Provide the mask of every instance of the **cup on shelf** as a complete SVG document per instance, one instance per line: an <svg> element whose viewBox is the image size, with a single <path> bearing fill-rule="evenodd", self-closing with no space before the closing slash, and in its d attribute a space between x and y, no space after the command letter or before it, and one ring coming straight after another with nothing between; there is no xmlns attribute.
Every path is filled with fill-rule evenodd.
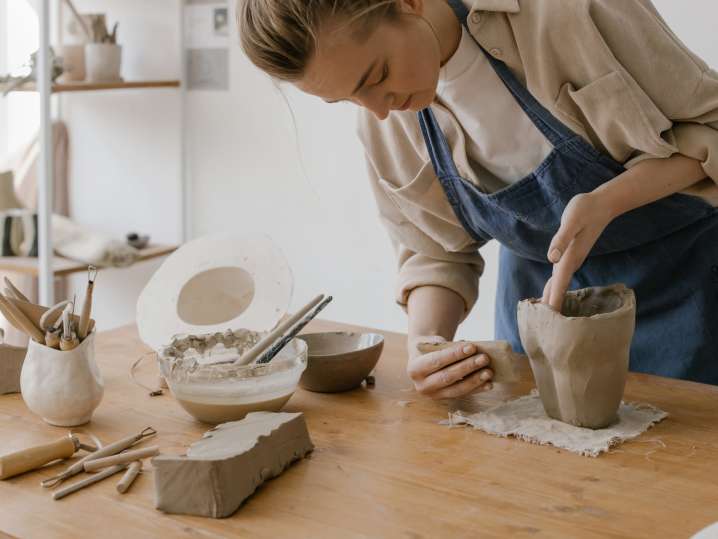
<svg viewBox="0 0 718 539"><path fill-rule="evenodd" d="M71 45L62 45L57 48L58 54L63 60L63 73L60 78L60 82L77 82L85 80L86 73L85 70L85 44L73 44Z"/></svg>
<svg viewBox="0 0 718 539"><path fill-rule="evenodd" d="M85 46L85 79L89 82L118 82L123 80L120 75L122 54L122 48L120 45L108 43L87 43Z"/></svg>

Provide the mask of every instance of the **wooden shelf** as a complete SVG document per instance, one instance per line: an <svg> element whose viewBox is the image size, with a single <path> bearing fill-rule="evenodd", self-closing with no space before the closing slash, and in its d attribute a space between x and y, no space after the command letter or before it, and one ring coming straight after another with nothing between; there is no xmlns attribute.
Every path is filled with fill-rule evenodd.
<svg viewBox="0 0 718 539"><path fill-rule="evenodd" d="M52 89L52 93L79 92L97 91L130 89L151 88L175 88L180 86L180 80L167 80L163 81L133 81L111 82L82 82L54 83ZM12 91L31 92L37 91L35 83L27 83ZM0 93L6 85L0 83Z"/></svg>
<svg viewBox="0 0 718 539"><path fill-rule="evenodd" d="M38 258L32 257L0 257L0 271L20 273L37 277L39 275ZM53 262L53 268L55 276L62 276L86 271L88 265L85 263L57 256L55 256ZM139 258L135 264L148 260L164 256L169 254L176 250L178 246L162 245L153 245L141 250ZM105 269L114 269L109 267Z"/></svg>

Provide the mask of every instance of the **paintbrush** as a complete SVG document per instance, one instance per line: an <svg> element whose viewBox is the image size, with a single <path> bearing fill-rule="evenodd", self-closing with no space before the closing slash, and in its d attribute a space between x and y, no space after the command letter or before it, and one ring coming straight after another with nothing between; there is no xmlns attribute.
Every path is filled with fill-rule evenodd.
<svg viewBox="0 0 718 539"><path fill-rule="evenodd" d="M286 331L324 299L323 294L316 297L306 304L296 313L287 319L283 321L273 330L265 336L234 362L238 365L245 365L249 364L256 359L259 355L263 353Z"/></svg>
<svg viewBox="0 0 718 539"><path fill-rule="evenodd" d="M279 340L257 359L256 364L262 364L270 362L295 336L331 302L333 298L332 296L328 296L309 314L295 326L283 337Z"/></svg>

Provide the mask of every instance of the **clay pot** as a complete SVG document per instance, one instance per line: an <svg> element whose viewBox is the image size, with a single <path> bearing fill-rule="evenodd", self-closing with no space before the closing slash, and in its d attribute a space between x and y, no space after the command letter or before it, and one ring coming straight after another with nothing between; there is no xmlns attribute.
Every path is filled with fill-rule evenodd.
<svg viewBox="0 0 718 539"><path fill-rule="evenodd" d="M536 299L521 301L518 306L518 320L521 342L528 356L544 409L549 417L577 426L595 429L606 427L617 420L617 411L622 400L628 368L630 346L634 332L636 307L634 292L623 285L588 288L567 293L560 314Z"/></svg>
<svg viewBox="0 0 718 539"><path fill-rule="evenodd" d="M383 348L384 338L380 334L370 333L329 332L299 335L298 338L304 340L308 347L308 363L299 383L301 387L310 391L330 393L348 391L359 387L375 366L379 359Z"/></svg>
<svg viewBox="0 0 718 539"><path fill-rule="evenodd" d="M105 82L122 81L120 74L122 50L121 46L115 44L105 43L89 43L85 45L85 60L86 80L90 82Z"/></svg>
<svg viewBox="0 0 718 539"><path fill-rule="evenodd" d="M22 368L20 381L22 397L30 410L41 417L48 424L65 427L81 425L88 422L102 398L104 390L103 380L94 358L94 344L95 332L93 331L74 350L62 351L51 348L30 340L26 357Z"/></svg>

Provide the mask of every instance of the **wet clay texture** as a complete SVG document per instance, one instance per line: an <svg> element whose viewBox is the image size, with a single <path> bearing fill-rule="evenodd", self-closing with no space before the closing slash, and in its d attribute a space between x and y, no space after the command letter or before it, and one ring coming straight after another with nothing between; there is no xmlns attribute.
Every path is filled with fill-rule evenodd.
<svg viewBox="0 0 718 539"><path fill-rule="evenodd" d="M152 459L155 482L155 508L167 513L194 515L221 518L231 516L247 498L264 482L281 474L291 463L307 455L313 448L303 415L299 413L254 412L249 414L242 420L222 424L204 434L203 438L189 447L186 456L161 455Z"/></svg>
<svg viewBox="0 0 718 539"><path fill-rule="evenodd" d="M456 346L458 344L471 344L475 345L479 353L483 353L488 355L490 359L490 367L493 372L493 376L492 381L498 383L506 383L517 382L519 378L516 368L517 362L526 359L522 354L515 353L509 343L505 341L457 341L459 342L436 343L420 343L418 346L419 351L424 354L446 349Z"/></svg>
<svg viewBox="0 0 718 539"><path fill-rule="evenodd" d="M20 375L27 350L26 348L20 348L4 344L0 344L0 395L20 392Z"/></svg>
<svg viewBox="0 0 718 539"><path fill-rule="evenodd" d="M518 306L518 320L521 342L528 355L541 400L547 416L576 426L597 429L606 427L617 421L617 412L623 395L628 368L630 347L635 327L636 306L634 293L622 284L605 287L587 288L567 293L560 314L536 299L522 300Z"/></svg>

